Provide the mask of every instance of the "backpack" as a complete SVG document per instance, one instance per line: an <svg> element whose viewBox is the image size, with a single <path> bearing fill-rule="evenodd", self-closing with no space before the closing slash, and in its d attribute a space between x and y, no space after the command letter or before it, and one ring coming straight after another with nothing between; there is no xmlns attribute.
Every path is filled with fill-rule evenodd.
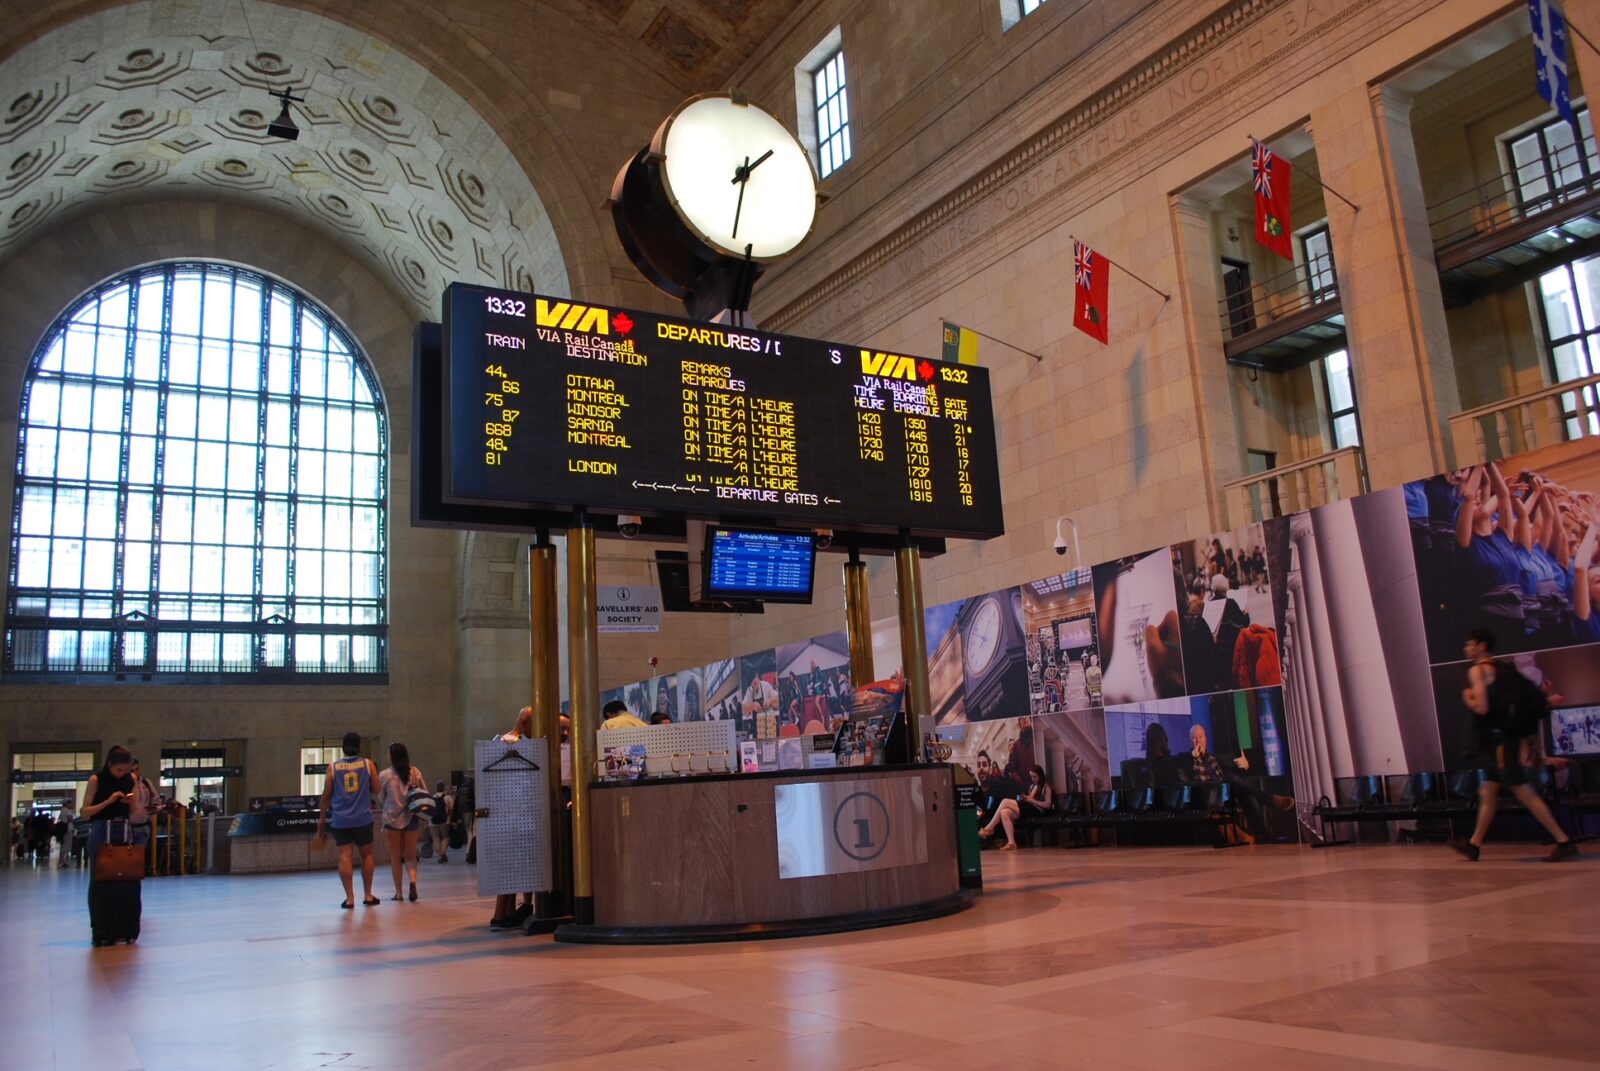
<svg viewBox="0 0 1600 1071"><path fill-rule="evenodd" d="M419 787L410 789L406 798L406 807L412 815L431 821L435 809L437 805L436 798L425 789Z"/></svg>
<svg viewBox="0 0 1600 1071"><path fill-rule="evenodd" d="M1490 690L1490 719L1509 738L1520 739L1539 734L1541 723L1551 715L1551 707L1547 697L1540 687L1509 662L1495 662L1495 680Z"/></svg>

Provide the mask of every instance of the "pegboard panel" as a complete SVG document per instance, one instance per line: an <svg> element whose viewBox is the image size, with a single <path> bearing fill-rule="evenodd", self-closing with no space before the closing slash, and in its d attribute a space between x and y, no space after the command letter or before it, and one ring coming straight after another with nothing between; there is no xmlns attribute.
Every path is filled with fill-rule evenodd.
<svg viewBox="0 0 1600 1071"><path fill-rule="evenodd" d="M549 815L547 745L545 739L526 738L512 745L498 739L474 743L474 764L477 808L485 813L476 820L478 895L483 896L551 890L553 884L548 819Z"/></svg>
<svg viewBox="0 0 1600 1071"><path fill-rule="evenodd" d="M604 755L604 748L640 744L646 746L647 776L671 774L671 756L727 752L730 771L737 772L738 765L737 723L731 720L676 723L645 727L631 727L597 731L596 759ZM588 771L591 779L596 771Z"/></svg>

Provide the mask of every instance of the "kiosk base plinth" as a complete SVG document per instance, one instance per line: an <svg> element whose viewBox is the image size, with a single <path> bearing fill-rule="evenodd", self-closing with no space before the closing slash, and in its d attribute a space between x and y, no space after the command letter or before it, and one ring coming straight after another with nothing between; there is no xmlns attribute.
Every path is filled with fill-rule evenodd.
<svg viewBox="0 0 1600 1071"><path fill-rule="evenodd" d="M674 944L720 942L825 935L930 920L957 913L975 905L976 894L963 890L933 901L899 908L861 912L838 916L744 924L647 927L616 927L579 923L564 925L554 931L555 940L563 942L603 944Z"/></svg>

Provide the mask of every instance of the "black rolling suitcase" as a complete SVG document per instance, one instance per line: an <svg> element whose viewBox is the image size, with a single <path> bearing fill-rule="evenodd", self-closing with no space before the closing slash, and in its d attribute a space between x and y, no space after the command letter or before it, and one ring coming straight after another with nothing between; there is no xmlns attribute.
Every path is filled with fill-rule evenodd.
<svg viewBox="0 0 1600 1071"><path fill-rule="evenodd" d="M91 860L92 875L88 890L88 900L94 946L137 941L140 934L142 901L143 853L132 846L133 838L127 822L116 820L110 823L107 841Z"/></svg>
<svg viewBox="0 0 1600 1071"><path fill-rule="evenodd" d="M93 942L95 946L137 941L140 934L142 907L142 881L95 881L90 884L88 893Z"/></svg>

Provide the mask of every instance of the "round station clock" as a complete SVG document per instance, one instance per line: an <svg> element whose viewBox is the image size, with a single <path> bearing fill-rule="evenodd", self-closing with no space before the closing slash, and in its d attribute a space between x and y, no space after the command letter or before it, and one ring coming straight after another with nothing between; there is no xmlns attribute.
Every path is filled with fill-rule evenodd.
<svg viewBox="0 0 1600 1071"><path fill-rule="evenodd" d="M692 313L747 307L749 290L762 267L794 251L808 236L815 221L817 198L815 175L807 152L780 121L736 93L692 97L665 119L648 144L621 169L613 185L611 204L614 222L625 250L647 279L665 292L684 299Z"/></svg>

